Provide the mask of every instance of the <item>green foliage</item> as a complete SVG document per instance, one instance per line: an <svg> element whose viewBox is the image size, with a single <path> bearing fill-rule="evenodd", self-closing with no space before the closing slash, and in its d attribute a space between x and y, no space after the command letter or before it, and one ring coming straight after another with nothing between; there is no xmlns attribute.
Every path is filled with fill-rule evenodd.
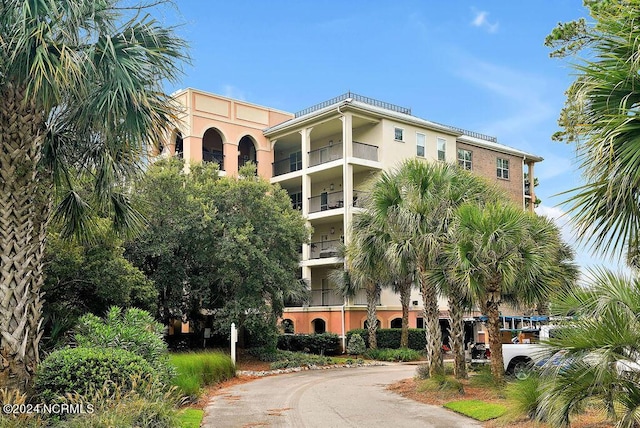
<svg viewBox="0 0 640 428"><path fill-rule="evenodd" d="M561 130L554 135L555 139L575 144L585 184L567 192L570 217L580 239L604 251L621 255L626 254L629 264L640 266L640 217L638 209L638 186L640 159L637 155L640 124L638 109L640 75L637 54L640 48L640 28L637 21L640 14L640 5L637 1L587 0L585 4L592 18L588 24L584 19L560 24L547 38L546 45L556 49L553 53L573 53L570 64L574 71L575 80L566 92L566 101L558 120Z"/></svg>
<svg viewBox="0 0 640 428"><path fill-rule="evenodd" d="M297 352L309 352L314 354L327 355L332 355L338 353L340 350L341 342L339 336L333 333L323 333L321 334L306 334L280 335L278 338L278 349Z"/></svg>
<svg viewBox="0 0 640 428"><path fill-rule="evenodd" d="M350 336L347 347L347 353L351 355L359 355L363 354L366 350L366 346L364 340L360 334L355 333Z"/></svg>
<svg viewBox="0 0 640 428"><path fill-rule="evenodd" d="M168 381L173 373L168 362L167 346L163 339L164 327L159 323L146 311L134 308L127 309L123 312L121 308L112 307L103 319L92 314L88 314L79 319L75 339L79 346L96 348L107 347L124 349L142 357L156 370L163 380Z"/></svg>
<svg viewBox="0 0 640 428"><path fill-rule="evenodd" d="M69 428L139 427L177 428L181 426L177 417L177 407L180 402L180 397L173 388L167 389L161 388L152 379L133 376L131 380L133 386L129 389L118 386L113 387L106 385L101 388L93 389L83 395L77 393L67 394L62 402L70 404L83 403L86 409L87 404L93 405L93 413L80 414L67 417L54 426Z"/></svg>
<svg viewBox="0 0 640 428"><path fill-rule="evenodd" d="M533 374L526 379L509 383L506 389L506 397L513 406L514 411L518 414L533 419L543 420L539 407L542 394L540 387L540 378L535 374Z"/></svg>
<svg viewBox="0 0 640 428"><path fill-rule="evenodd" d="M271 364L271 369L280 369L300 367L321 366L333 364L333 360L329 357L298 352L284 351L278 351L278 359Z"/></svg>
<svg viewBox="0 0 640 428"><path fill-rule="evenodd" d="M215 310L214 332L226 334L232 322L247 332L254 346L276 347L276 321L283 311L285 299L304 296L306 289L296 277L299 245L309 237L305 222L298 211L293 209L286 191L255 175L218 177L217 164L190 165L190 174L184 174L183 165L179 160L171 159L154 163L135 187L134 202L149 218L149 226L142 237L127 243L126 256L154 282L161 297L160 310L165 321L172 317L191 317L203 309Z"/></svg>
<svg viewBox="0 0 640 428"><path fill-rule="evenodd" d="M235 376L235 367L228 355L217 352L194 352L190 353L170 354L170 362L175 369L176 375L172 380L173 385L177 386L182 395L188 396L194 399L198 397L202 388L208 386L218 383L231 378Z"/></svg>
<svg viewBox="0 0 640 428"><path fill-rule="evenodd" d="M475 370L470 376L469 380L469 384L472 386L486 388L502 388L501 384L496 383L495 379L492 374L489 366L483 364Z"/></svg>
<svg viewBox="0 0 640 428"><path fill-rule="evenodd" d="M53 401L61 395L69 393L87 394L93 389L98 389L104 387L111 389L120 388L125 391L131 389L133 385L132 380L135 376L153 378L156 372L151 365L141 357L131 352L122 349L104 348L85 348L81 347L63 349L55 351L42 361L38 367L34 385L36 392L41 399L47 402Z"/></svg>
<svg viewBox="0 0 640 428"><path fill-rule="evenodd" d="M479 400L460 400L452 402L446 403L445 402L444 407L479 421L485 421L497 418L505 414L507 410L505 406L498 404L490 403Z"/></svg>
<svg viewBox="0 0 640 428"><path fill-rule="evenodd" d="M380 361L399 362L417 361L423 359L423 353L410 349L405 348L395 349L389 349L379 348L377 349L368 349L364 354L367 358Z"/></svg>
<svg viewBox="0 0 640 428"><path fill-rule="evenodd" d="M157 294L153 284L143 273L124 258L123 241L114 234L109 221L101 219L91 242L82 242L73 238L63 239L53 227L48 232L45 256L45 281L42 288L47 296L43 307L46 333L49 339L46 346L52 349L67 329L73 325L78 317L88 312L98 315L105 313L112 305L124 307L134 306L155 312L157 305Z"/></svg>
<svg viewBox="0 0 640 428"><path fill-rule="evenodd" d="M458 380L450 376L440 375L434 375L422 381L418 386L418 392L436 392L440 395L450 397L464 394L464 385ZM428 367L421 370L422 372L428 376L429 372L428 365L422 365Z"/></svg>
<svg viewBox="0 0 640 428"><path fill-rule="evenodd" d="M400 348L401 329L377 329L376 335L379 348L396 349ZM425 331L422 329L409 329L409 348L418 351L423 351L426 346L426 340ZM362 329L354 329L347 332L347 344L352 334L360 334L364 339L368 348L368 335L366 330Z"/></svg>

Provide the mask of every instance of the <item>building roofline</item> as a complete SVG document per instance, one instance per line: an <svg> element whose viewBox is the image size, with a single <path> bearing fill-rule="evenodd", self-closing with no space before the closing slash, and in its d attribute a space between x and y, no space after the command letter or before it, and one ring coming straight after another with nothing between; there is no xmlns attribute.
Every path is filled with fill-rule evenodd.
<svg viewBox="0 0 640 428"><path fill-rule="evenodd" d="M266 106L238 99L225 96L211 92L191 87L186 87L188 88L179 89L170 94L170 98L174 98L184 93L193 92L215 97L234 102L244 104L250 106L259 108L294 117L294 113L289 112L271 107Z"/></svg>
<svg viewBox="0 0 640 428"><path fill-rule="evenodd" d="M542 157L505 145L499 143L478 138L467 135L462 135L458 137L458 141L463 143L497 151L515 155L519 156L531 161L536 162L540 162L544 160Z"/></svg>

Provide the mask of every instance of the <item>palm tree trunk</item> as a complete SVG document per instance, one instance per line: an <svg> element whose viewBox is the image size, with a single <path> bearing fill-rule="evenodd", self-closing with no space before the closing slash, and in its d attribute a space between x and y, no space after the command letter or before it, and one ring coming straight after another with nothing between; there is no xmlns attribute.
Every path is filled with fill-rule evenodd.
<svg viewBox="0 0 640 428"><path fill-rule="evenodd" d="M492 299L485 302L486 309L485 312L488 318L487 325L489 340L489 344L491 353L490 357L491 363L491 371L495 381L499 384L504 381L504 373L502 347L500 331L501 324L500 326L499 302L494 299Z"/></svg>
<svg viewBox="0 0 640 428"><path fill-rule="evenodd" d="M46 224L50 211L51 183L43 169L38 167L44 134L44 119L32 100L26 101L24 97L24 89L5 83L0 96L0 253L2 257L0 268L0 383L3 387L25 391L28 387L39 358L38 346L42 335L41 323L42 303L40 288L43 282L43 268L42 263L46 231Z"/></svg>
<svg viewBox="0 0 640 428"><path fill-rule="evenodd" d="M402 309L402 325L400 345L401 348L408 348L409 346L408 334L409 324L408 317L409 319L409 310L411 290L411 286L412 282L410 278L404 281L400 286L400 298Z"/></svg>
<svg viewBox="0 0 640 428"><path fill-rule="evenodd" d="M458 379L466 379L467 377L466 365L464 355L464 322L463 315L464 311L459 298L452 294L448 299L451 322L449 331L452 350L454 357L454 376Z"/></svg>
<svg viewBox="0 0 640 428"><path fill-rule="evenodd" d="M429 367L429 374L431 377L442 374L444 370L442 358L442 334L440 329L437 290L433 284L426 280L423 273L419 271L420 288L422 296L424 311L424 320L426 328L426 342L427 363Z"/></svg>
<svg viewBox="0 0 640 428"><path fill-rule="evenodd" d="M377 326L377 306L380 294L380 288L376 283L372 283L366 288L367 308L367 324L369 348L373 349L377 349L377 340L376 336Z"/></svg>

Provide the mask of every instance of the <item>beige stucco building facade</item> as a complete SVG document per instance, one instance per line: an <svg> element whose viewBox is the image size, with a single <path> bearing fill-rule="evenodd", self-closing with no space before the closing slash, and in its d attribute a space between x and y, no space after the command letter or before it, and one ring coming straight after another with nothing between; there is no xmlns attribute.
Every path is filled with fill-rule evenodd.
<svg viewBox="0 0 640 428"><path fill-rule="evenodd" d="M190 162L210 161L218 163L224 174L236 174L239 167L248 161L257 162L258 174L287 190L295 208L300 210L313 230L309 243L303 245L300 257L300 275L309 283L311 296L308 302L292 302L286 309L283 317L296 333L330 331L342 335L350 329L363 327L366 319L366 302L364 293L353 298L345 299L337 295L329 279L330 271L341 267L343 263L336 251L338 244L345 241L353 217L361 208L359 202L367 192L367 183L381 171L392 169L408 158L419 158L429 162L444 162L455 163L496 183L503 188L512 200L526 209L533 210L533 187L524 180L524 172L534 181L534 164L543 158L501 144L493 137L425 120L412 115L409 109L350 93L345 94L293 114L193 89L185 89L174 94L174 98L183 108L181 123L172 131L164 151L171 155L180 155ZM381 328L399 327L401 312L399 297L386 288L382 293L378 313ZM411 297L410 327L422 327L422 301L416 289ZM441 300L441 317L447 318L446 302Z"/></svg>

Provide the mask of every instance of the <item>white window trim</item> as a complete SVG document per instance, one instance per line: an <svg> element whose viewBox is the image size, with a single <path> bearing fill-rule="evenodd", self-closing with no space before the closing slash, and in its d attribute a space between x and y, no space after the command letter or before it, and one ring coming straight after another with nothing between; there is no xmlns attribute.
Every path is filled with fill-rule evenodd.
<svg viewBox="0 0 640 428"><path fill-rule="evenodd" d="M496 175L498 179L506 180L510 180L510 172L509 159L501 158L495 158L497 159L496 166L496 170L500 169L502 171L500 175ZM503 165L502 166L498 167L498 161L507 161L507 166L505 169ZM507 173L507 177L505 179L504 175L504 171L508 172Z"/></svg>
<svg viewBox="0 0 640 428"><path fill-rule="evenodd" d="M421 157L425 157L426 155L426 142L427 138L426 134L418 132L416 132L416 156ZM422 147L422 155L418 154L418 147ZM422 141L422 145L419 144L419 136L423 137Z"/></svg>
<svg viewBox="0 0 640 428"><path fill-rule="evenodd" d="M446 151L447 141L446 139L441 137L437 137L436 142L436 159L439 161L445 162L446 160ZM444 144L444 150L442 150L442 151L444 155L444 159L439 159L439 154L441 151L439 147L441 140Z"/></svg>
<svg viewBox="0 0 640 428"><path fill-rule="evenodd" d="M405 134L404 132L404 128L401 128L397 126L394 126L394 141L402 142L406 141L404 139ZM396 136L396 130L400 130L402 133L402 139L397 139Z"/></svg>

